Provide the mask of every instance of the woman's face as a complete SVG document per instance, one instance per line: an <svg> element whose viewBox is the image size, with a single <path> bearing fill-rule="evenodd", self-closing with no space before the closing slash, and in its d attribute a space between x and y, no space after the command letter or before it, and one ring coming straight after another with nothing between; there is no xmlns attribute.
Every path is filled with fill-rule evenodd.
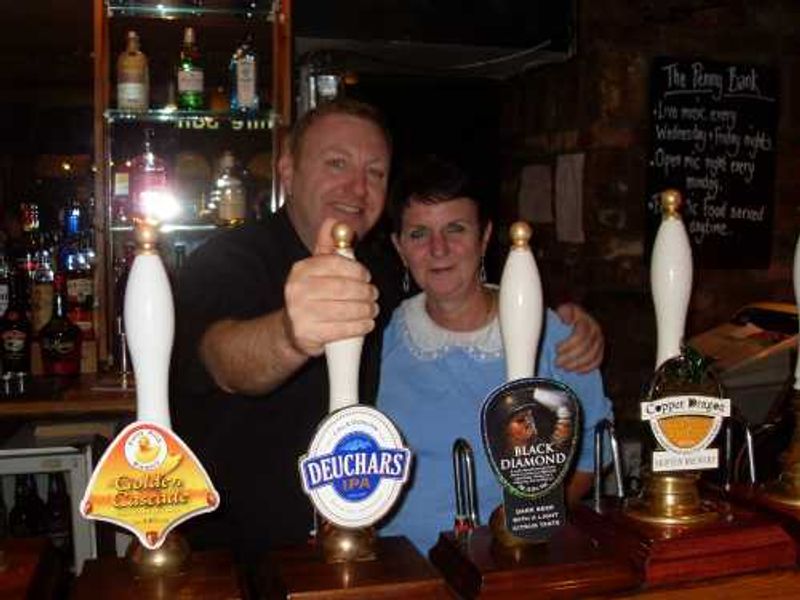
<svg viewBox="0 0 800 600"><path fill-rule="evenodd" d="M481 257L485 251L491 231L491 224L487 225L485 232L481 235L477 204L466 196L453 199L432 204L411 201L402 216L402 229L399 235L393 235L393 241L405 264L419 286L431 300L452 300L473 292L478 284L478 273Z"/></svg>
<svg viewBox="0 0 800 600"><path fill-rule="evenodd" d="M510 418L506 426L506 438L510 446L521 446L529 444L536 433L535 423L531 409L526 409L517 413Z"/></svg>

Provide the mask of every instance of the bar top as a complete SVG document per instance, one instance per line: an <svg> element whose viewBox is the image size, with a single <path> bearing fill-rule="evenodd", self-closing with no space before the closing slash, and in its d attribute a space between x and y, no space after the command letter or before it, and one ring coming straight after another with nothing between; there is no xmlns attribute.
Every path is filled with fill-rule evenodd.
<svg viewBox="0 0 800 600"><path fill-rule="evenodd" d="M83 375L72 384L67 386L44 378L34 378L30 381L25 394L21 396L7 397L0 398L0 419L67 417L71 416L122 415L136 414L136 399L134 386L124 389L120 386L118 377L99 374L96 375Z"/></svg>

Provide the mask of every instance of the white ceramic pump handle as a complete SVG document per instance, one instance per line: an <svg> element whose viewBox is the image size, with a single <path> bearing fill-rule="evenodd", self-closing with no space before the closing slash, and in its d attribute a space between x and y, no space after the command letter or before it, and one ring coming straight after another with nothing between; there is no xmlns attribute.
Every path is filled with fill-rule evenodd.
<svg viewBox="0 0 800 600"><path fill-rule="evenodd" d="M171 354L174 337L174 307L170 284L166 271L155 247L156 225L150 222L143 222L136 225L138 249L126 285L124 304L124 319L126 335L136 381L137 409L137 419L154 422L171 430L168 396L168 378Z"/></svg>
<svg viewBox="0 0 800 600"><path fill-rule="evenodd" d="M543 299L541 282L538 269L529 245L531 234L531 227L526 222L517 222L510 227L510 234L512 245L501 276L499 299L499 317L506 361L507 381L530 377L534 376L538 348L543 322Z"/></svg>
<svg viewBox="0 0 800 600"><path fill-rule="evenodd" d="M360 363L364 337L360 336L331 342L325 345L325 352L328 370L329 388L329 412L359 403L358 387ZM346 224L340 223L334 226L333 235L338 254L347 258L354 260L352 241L353 232Z"/></svg>
<svg viewBox="0 0 800 600"><path fill-rule="evenodd" d="M681 194L676 190L670 189L661 193L662 219L654 243L651 262L651 287L656 316L657 334L657 348L656 369L666 361L680 354L691 292L693 271L691 247L685 227L678 210L681 204Z"/></svg>

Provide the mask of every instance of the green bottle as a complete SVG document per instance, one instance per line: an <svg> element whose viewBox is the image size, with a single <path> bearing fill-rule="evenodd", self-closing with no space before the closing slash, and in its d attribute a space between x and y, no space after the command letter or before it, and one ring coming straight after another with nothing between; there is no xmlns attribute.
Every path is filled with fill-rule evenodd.
<svg viewBox="0 0 800 600"><path fill-rule="evenodd" d="M184 38L177 69L178 108L184 110L202 110L204 106L204 75L201 55L196 43L195 33L193 27L186 27L184 31Z"/></svg>

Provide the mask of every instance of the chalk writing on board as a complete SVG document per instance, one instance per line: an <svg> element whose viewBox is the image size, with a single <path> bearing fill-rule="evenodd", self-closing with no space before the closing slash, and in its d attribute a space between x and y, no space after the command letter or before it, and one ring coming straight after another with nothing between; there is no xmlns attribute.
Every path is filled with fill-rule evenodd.
<svg viewBox="0 0 800 600"><path fill-rule="evenodd" d="M707 61L684 61L656 58L651 68L650 145L648 160L648 239L650 247L660 219L659 194L664 188L675 187L683 193L685 204L682 211L699 266L718 268L766 267L769 262L772 222L777 109L777 82L774 70L761 66L725 64Z"/></svg>

